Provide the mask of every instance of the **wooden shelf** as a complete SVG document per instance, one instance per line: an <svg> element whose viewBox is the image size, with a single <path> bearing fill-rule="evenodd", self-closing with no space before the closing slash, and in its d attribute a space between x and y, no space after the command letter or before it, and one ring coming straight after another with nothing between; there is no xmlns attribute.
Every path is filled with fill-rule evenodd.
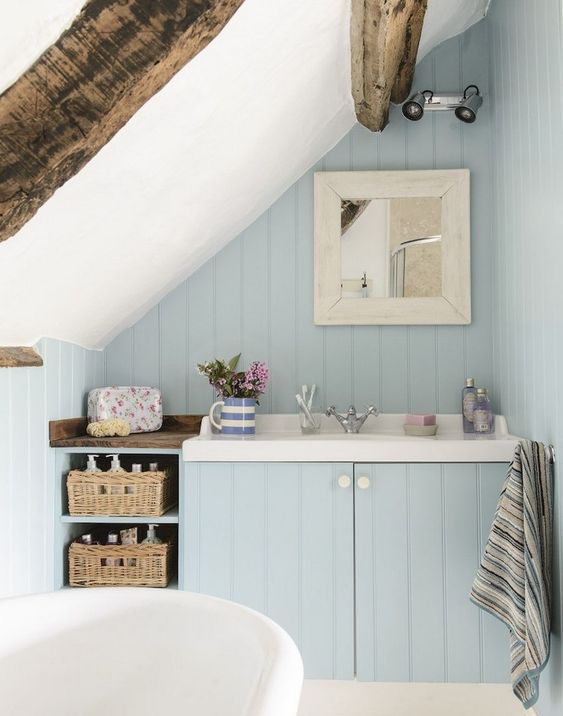
<svg viewBox="0 0 563 716"><path fill-rule="evenodd" d="M180 415L176 416L164 416L163 426L159 431L148 433L137 433L125 437L95 438L86 434L87 418L74 418L49 422L49 429L50 447L57 448L88 447L103 449L112 448L119 449L123 448L148 450L153 449L180 449L186 439L196 436L199 432L202 416L198 415Z"/></svg>
<svg viewBox="0 0 563 716"><path fill-rule="evenodd" d="M175 507L159 517L153 516L119 516L93 515L75 516L64 513L61 517L61 522L68 523L108 524L129 524L133 523L144 524L154 523L155 524L178 524L179 520L178 509L179 508Z"/></svg>

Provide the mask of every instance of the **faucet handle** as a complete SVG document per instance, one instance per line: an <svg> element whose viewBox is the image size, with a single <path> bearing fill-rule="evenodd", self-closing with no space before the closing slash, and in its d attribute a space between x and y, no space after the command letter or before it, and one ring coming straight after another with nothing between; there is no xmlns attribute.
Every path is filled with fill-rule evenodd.
<svg viewBox="0 0 563 716"><path fill-rule="evenodd" d="M336 407L333 405L326 410L325 415L328 416L328 417L333 416L336 414Z"/></svg>
<svg viewBox="0 0 563 716"><path fill-rule="evenodd" d="M366 414L369 415L374 415L376 418L380 413L379 409L372 405L371 405L366 408Z"/></svg>

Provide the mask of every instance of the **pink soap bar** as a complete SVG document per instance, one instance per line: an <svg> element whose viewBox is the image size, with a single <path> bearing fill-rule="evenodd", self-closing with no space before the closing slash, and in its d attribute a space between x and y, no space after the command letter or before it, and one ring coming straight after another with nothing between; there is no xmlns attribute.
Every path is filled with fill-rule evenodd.
<svg viewBox="0 0 563 716"><path fill-rule="evenodd" d="M406 417L406 424L409 425L421 426L436 425L436 414L407 414Z"/></svg>

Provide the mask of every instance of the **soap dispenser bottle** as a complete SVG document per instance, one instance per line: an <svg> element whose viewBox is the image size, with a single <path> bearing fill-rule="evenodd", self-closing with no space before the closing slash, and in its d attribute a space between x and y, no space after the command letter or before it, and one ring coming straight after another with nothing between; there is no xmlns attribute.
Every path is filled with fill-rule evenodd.
<svg viewBox="0 0 563 716"><path fill-rule="evenodd" d="M474 417L473 417L477 396L477 391L475 387L473 378L468 378L465 382L465 386L462 392L462 403L463 429L464 433L474 433Z"/></svg>
<svg viewBox="0 0 563 716"><path fill-rule="evenodd" d="M486 388L478 388L477 391L475 407L473 413L473 418L474 432L481 434L489 434L494 432L494 418L491 403L488 396L488 392Z"/></svg>
<svg viewBox="0 0 563 716"><path fill-rule="evenodd" d="M147 534L146 538L142 542L142 544L161 544L163 541L156 536L156 528L159 526L156 524L149 524L148 527Z"/></svg>
<svg viewBox="0 0 563 716"><path fill-rule="evenodd" d="M109 472L125 472L121 466L119 458L119 454L110 454L105 456L107 458L111 458L110 468ZM120 486L116 485L112 485L106 488L106 490L109 490L110 494L120 494L121 490Z"/></svg>
<svg viewBox="0 0 563 716"><path fill-rule="evenodd" d="M101 469L97 467L96 458L100 457L98 455L90 455L86 456L88 457L86 469L87 472L101 472Z"/></svg>
<svg viewBox="0 0 563 716"><path fill-rule="evenodd" d="M124 471L121 466L119 458L119 454L111 454L104 456L107 458L111 458L110 471L113 472L119 472Z"/></svg>

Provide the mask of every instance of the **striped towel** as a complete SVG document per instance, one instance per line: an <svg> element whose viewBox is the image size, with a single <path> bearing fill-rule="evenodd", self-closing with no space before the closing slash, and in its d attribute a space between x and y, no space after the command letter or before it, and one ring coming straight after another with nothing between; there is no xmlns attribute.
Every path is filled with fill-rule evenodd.
<svg viewBox="0 0 563 716"><path fill-rule="evenodd" d="M551 461L542 443L524 440L517 447L500 496L490 533L470 595L472 601L501 620L509 628L512 688L526 709L537 701L539 674L547 662L549 655L551 590L552 514L552 490Z"/></svg>

